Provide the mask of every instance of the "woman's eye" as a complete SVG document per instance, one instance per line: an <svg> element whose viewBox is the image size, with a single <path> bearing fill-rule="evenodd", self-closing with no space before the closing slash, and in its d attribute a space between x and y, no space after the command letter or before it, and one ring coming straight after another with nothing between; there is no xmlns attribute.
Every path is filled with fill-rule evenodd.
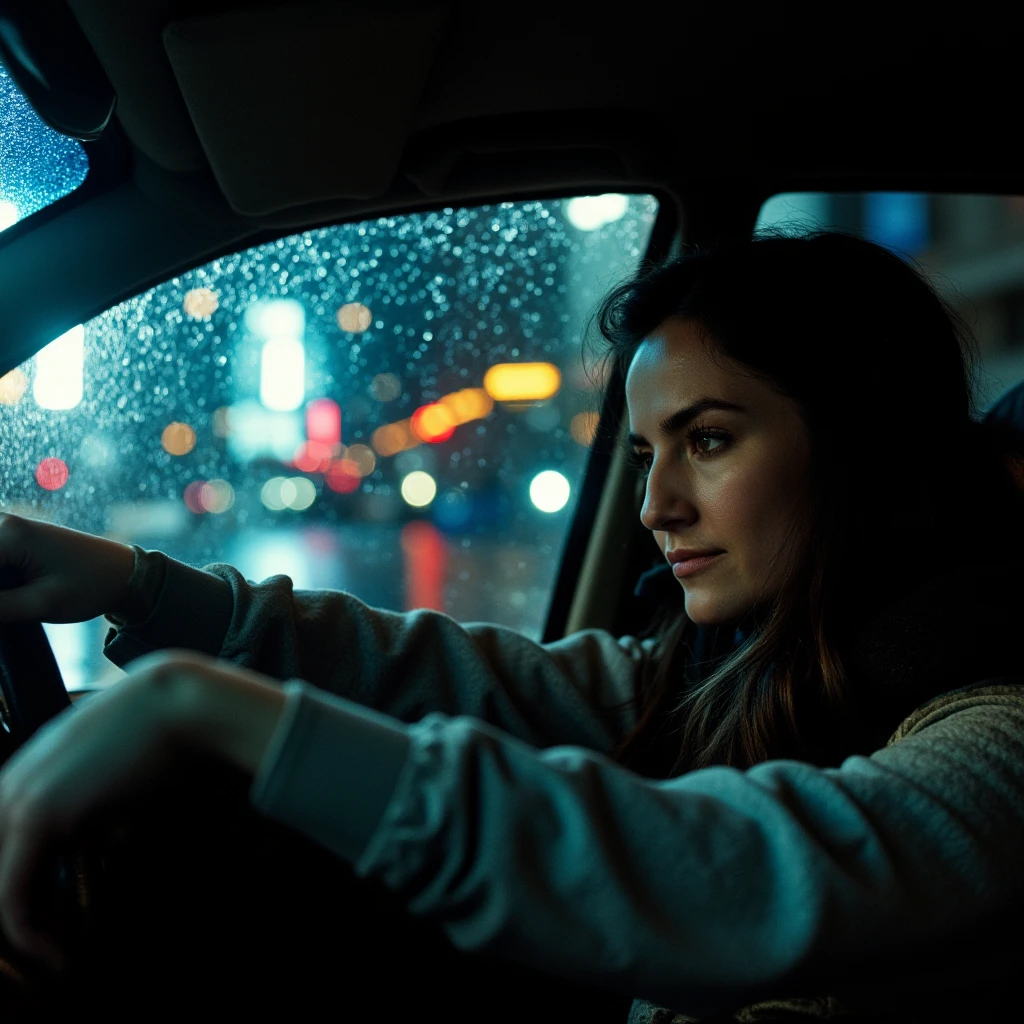
<svg viewBox="0 0 1024 1024"><path fill-rule="evenodd" d="M693 437L694 446L700 453L705 454L712 452L716 450L726 443L726 439L717 435L705 433L700 433Z"/></svg>

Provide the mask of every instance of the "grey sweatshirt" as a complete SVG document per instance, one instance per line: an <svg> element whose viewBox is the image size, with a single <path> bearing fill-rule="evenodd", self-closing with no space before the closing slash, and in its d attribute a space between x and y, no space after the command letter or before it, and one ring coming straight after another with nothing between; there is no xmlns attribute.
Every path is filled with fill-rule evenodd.
<svg viewBox="0 0 1024 1024"><path fill-rule="evenodd" d="M485 623L462 624L431 610L398 613L371 608L350 593L295 590L284 575L254 585L225 563L198 569L138 547L131 585L140 613L109 632L104 652L118 666L154 649L180 647L205 652L285 681L286 707L253 784L250 797L257 810L303 833L407 897L410 911L438 919L457 948L489 951L556 974L639 997L630 1020L683 1020L793 995L830 997L806 1002L810 1015L827 1015L844 1006L885 1008L918 1004L929 990L944 1007L998 986L1020 948L988 943L1002 923L1016 925L1024 897L1024 679L975 680L913 712L883 749L824 770L798 761L772 761L743 771L716 766L656 782L624 769L607 756L636 720L629 699L654 643L590 629L550 644L538 644L509 628Z"/></svg>

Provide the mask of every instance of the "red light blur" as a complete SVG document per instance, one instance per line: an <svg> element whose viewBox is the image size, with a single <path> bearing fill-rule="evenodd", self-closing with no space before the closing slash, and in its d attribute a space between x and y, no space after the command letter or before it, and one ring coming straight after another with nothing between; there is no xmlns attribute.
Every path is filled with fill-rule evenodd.
<svg viewBox="0 0 1024 1024"><path fill-rule="evenodd" d="M450 425L439 431L430 429L428 425L437 410L445 407L439 407L437 403L433 403L419 408L410 416L410 425L413 431L419 438L428 443L440 443L449 439L454 435L456 425L447 409L444 409L444 416L439 418L447 421Z"/></svg>
<svg viewBox="0 0 1024 1024"><path fill-rule="evenodd" d="M201 495L202 489L206 481L200 480L196 480L187 485L184 491L183 496L184 501L189 510L196 514L203 514L206 510L203 506L201 499Z"/></svg>
<svg viewBox="0 0 1024 1024"><path fill-rule="evenodd" d="M326 470L324 479L328 487L339 493L351 493L359 487L360 477L357 464L352 460L346 459L338 459L332 461Z"/></svg>
<svg viewBox="0 0 1024 1024"><path fill-rule="evenodd" d="M309 403L306 408L306 434L310 442L317 442L329 447L341 443L341 435L342 423L340 406L333 400L324 398L315 400Z"/></svg>
<svg viewBox="0 0 1024 1024"><path fill-rule="evenodd" d="M65 462L59 458L52 457L44 459L39 463L35 472L35 479L40 486L49 491L56 491L65 485L69 477L69 470Z"/></svg>
<svg viewBox="0 0 1024 1024"><path fill-rule="evenodd" d="M299 470L306 473L321 472L326 470L331 458L331 447L327 444L320 441L310 440L301 445L297 450L292 464Z"/></svg>
<svg viewBox="0 0 1024 1024"><path fill-rule="evenodd" d="M443 589L447 558L447 549L444 536L433 524L423 521L412 521L403 527L400 535L405 565L405 593L407 609L426 608L444 612Z"/></svg>

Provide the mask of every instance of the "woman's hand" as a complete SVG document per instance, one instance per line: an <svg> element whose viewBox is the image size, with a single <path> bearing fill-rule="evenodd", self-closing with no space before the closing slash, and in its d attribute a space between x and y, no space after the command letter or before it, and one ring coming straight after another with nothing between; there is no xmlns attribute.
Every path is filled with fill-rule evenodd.
<svg viewBox="0 0 1024 1024"><path fill-rule="evenodd" d="M135 661L125 679L67 710L45 726L0 769L0 929L17 949L58 966L61 951L34 923L29 898L32 880L44 857L55 845L69 838L97 811L113 806L168 778L184 760L198 753L210 753L254 775L280 716L284 696L278 685L268 678L192 652L170 650Z"/></svg>
<svg viewBox="0 0 1024 1024"><path fill-rule="evenodd" d="M0 592L0 622L29 620L56 623L86 621L103 613L121 611L134 565L134 552L130 546L85 533L9 514L0 514L0 565L13 567L24 572L25 585Z"/></svg>

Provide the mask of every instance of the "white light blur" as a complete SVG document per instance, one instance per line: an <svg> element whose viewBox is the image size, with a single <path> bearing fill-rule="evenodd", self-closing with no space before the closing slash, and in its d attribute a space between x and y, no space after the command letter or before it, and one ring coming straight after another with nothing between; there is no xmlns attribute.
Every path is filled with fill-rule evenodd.
<svg viewBox="0 0 1024 1024"><path fill-rule="evenodd" d="M300 302L292 299L279 299L252 303L245 311L245 325L248 331L260 338L265 339L284 336L302 338L305 327L305 312Z"/></svg>
<svg viewBox="0 0 1024 1024"><path fill-rule="evenodd" d="M40 407L53 410L65 410L73 408L82 400L84 387L84 325L77 325L44 347L35 357L35 370L33 386L33 394L36 402Z"/></svg>
<svg viewBox="0 0 1024 1024"><path fill-rule="evenodd" d="M6 200L0 201L0 230L4 230L14 225L20 218L20 212L15 203Z"/></svg>
<svg viewBox="0 0 1024 1024"><path fill-rule="evenodd" d="M555 470L546 470L536 475L531 482L529 492L532 503L541 511L548 513L553 513L562 509L568 502L571 491L570 485L565 476Z"/></svg>
<svg viewBox="0 0 1024 1024"><path fill-rule="evenodd" d="M282 511L286 506L282 494L282 487L286 482L286 478L278 476L266 481L261 490L261 502L269 511Z"/></svg>
<svg viewBox="0 0 1024 1024"><path fill-rule="evenodd" d="M303 511L312 505L316 497L316 487L307 477L294 477L286 480L282 487L282 499L288 507L294 511Z"/></svg>
<svg viewBox="0 0 1024 1024"><path fill-rule="evenodd" d="M287 337L274 337L264 343L261 357L260 400L266 408L276 411L290 411L298 409L303 403L305 395L304 369L305 365L305 350L301 339Z"/></svg>
<svg viewBox="0 0 1024 1024"><path fill-rule="evenodd" d="M428 506L435 498L437 491L436 483L430 474L420 470L415 470L404 477L400 485L401 494L406 503L416 508Z"/></svg>
<svg viewBox="0 0 1024 1024"><path fill-rule="evenodd" d="M615 193L609 193L596 196L577 197L570 200L566 208L566 215L571 224L579 230L592 231L618 220L625 214L628 208L628 196Z"/></svg>
<svg viewBox="0 0 1024 1024"><path fill-rule="evenodd" d="M230 406L231 432L227 439L229 450L242 462L249 462L264 456L269 456L283 462L289 462L303 439L301 415L296 412L278 412L269 410L253 399Z"/></svg>

